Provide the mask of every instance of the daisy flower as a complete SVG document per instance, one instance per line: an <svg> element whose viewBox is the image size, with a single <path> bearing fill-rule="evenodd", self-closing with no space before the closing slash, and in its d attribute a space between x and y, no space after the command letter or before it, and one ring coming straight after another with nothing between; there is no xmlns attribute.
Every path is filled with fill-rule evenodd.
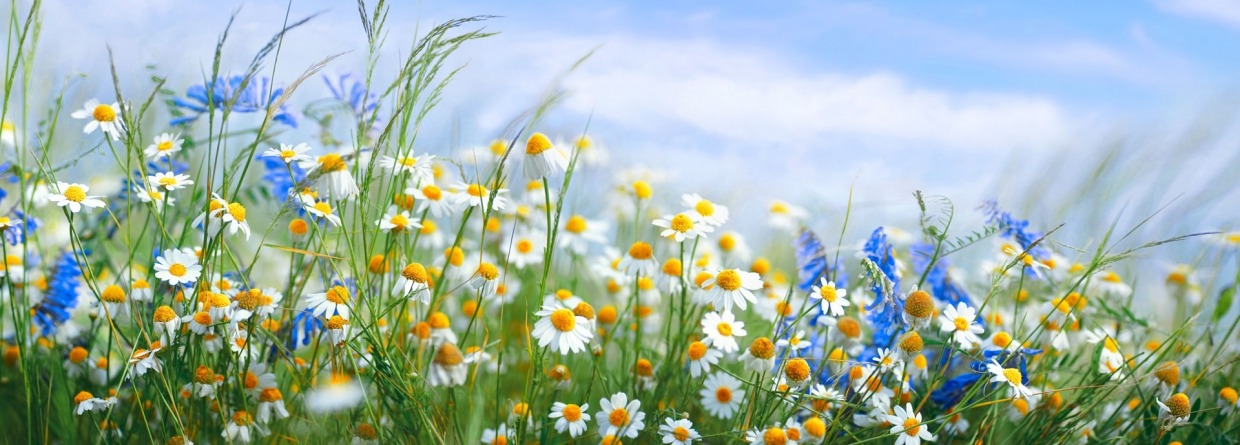
<svg viewBox="0 0 1240 445"><path fill-rule="evenodd" d="M1191 412L1191 402L1185 393L1177 393L1165 399L1167 401L1156 401L1159 407L1159 420L1162 425L1162 430L1169 430L1177 426L1188 423Z"/></svg>
<svg viewBox="0 0 1240 445"><path fill-rule="evenodd" d="M954 307L950 306L946 307L939 319L942 332L951 333L951 338L962 348L969 349L981 342L979 335L984 332L984 328L978 324L976 310L961 302Z"/></svg>
<svg viewBox="0 0 1240 445"><path fill-rule="evenodd" d="M776 346L782 348L790 348L789 351L793 356L799 356L802 352L810 347L811 343L805 339L805 330L798 330L795 334L788 337L780 339L776 342Z"/></svg>
<svg viewBox="0 0 1240 445"><path fill-rule="evenodd" d="M310 294L306 296L306 307L312 310L314 316L327 318L332 315L338 315L347 320L349 317L349 305L351 294L350 290L344 286L336 285L322 292Z"/></svg>
<svg viewBox="0 0 1240 445"><path fill-rule="evenodd" d="M252 418L246 410L238 410L233 413L231 420L226 425L224 431L221 432L221 436L229 441L234 441L240 443L249 443L251 440L251 431L254 427Z"/></svg>
<svg viewBox="0 0 1240 445"><path fill-rule="evenodd" d="M711 366L717 364L719 360L723 355L721 351L709 348L706 344L700 341L696 341L690 344L687 350L689 370L692 377L697 377L709 371Z"/></svg>
<svg viewBox="0 0 1240 445"><path fill-rule="evenodd" d="M182 149L183 139L181 139L179 134L163 133L154 138L153 144L148 146L144 151L145 156L149 158L153 161L157 161L162 158L170 156L178 152Z"/></svg>
<svg viewBox="0 0 1240 445"><path fill-rule="evenodd" d="M347 374L339 372L332 372L326 382L306 392L304 399L304 406L309 412L318 414L336 412L352 409L362 402L366 398L365 389L354 378Z"/></svg>
<svg viewBox="0 0 1240 445"><path fill-rule="evenodd" d="M90 392L84 391L80 391L73 399L75 407L74 411L76 415L81 415L86 412L97 411L105 411L117 404L118 400L114 397L110 397L106 399L95 398Z"/></svg>
<svg viewBox="0 0 1240 445"><path fill-rule="evenodd" d="M744 369L756 372L768 372L774 367L775 361L776 346L766 337L759 337L753 341L749 347L743 352L739 359L744 365Z"/></svg>
<svg viewBox="0 0 1240 445"><path fill-rule="evenodd" d="M809 212L803 208L791 205L785 202L776 200L769 205L769 216L768 220L770 225L778 229L790 231L797 230L804 219L808 218Z"/></svg>
<svg viewBox="0 0 1240 445"><path fill-rule="evenodd" d="M567 219L558 235L557 244L578 255L585 255L592 245L604 245L608 242L605 234L609 227L607 221L599 221L589 220L580 215L572 215Z"/></svg>
<svg viewBox="0 0 1240 445"><path fill-rule="evenodd" d="M707 225L699 225L700 221L695 213L680 213L673 215L665 215L663 218L654 220L652 225L666 229L659 233L661 237L672 239L679 243L689 239L704 237L706 233L712 232L714 229Z"/></svg>
<svg viewBox="0 0 1240 445"><path fill-rule="evenodd" d="M531 265L540 264L543 260L543 244L545 239L545 235L531 231L519 233L514 235L510 242L504 245L511 246L508 253L508 261L514 266L519 269L523 269Z"/></svg>
<svg viewBox="0 0 1240 445"><path fill-rule="evenodd" d="M147 204L151 204L156 212L162 212L165 206L173 206L176 200L175 198L168 197L162 192L154 188L149 189L141 187L134 187L132 190L133 195L137 197L140 202Z"/></svg>
<svg viewBox="0 0 1240 445"><path fill-rule="evenodd" d="M878 356L873 358L873 360L878 366L881 372L887 372L892 370L901 368L903 363L895 350L883 348L878 348Z"/></svg>
<svg viewBox="0 0 1240 445"><path fill-rule="evenodd" d="M256 315L262 318L267 317L274 313L283 297L284 296L273 288L252 288L247 290L236 293L233 297L233 301L232 306L233 310L232 317L238 320L248 320L252 315Z"/></svg>
<svg viewBox="0 0 1240 445"><path fill-rule="evenodd" d="M161 188L168 191L174 191L185 187L194 183L187 174L177 174L173 172L161 172L147 178L152 187Z"/></svg>
<svg viewBox="0 0 1240 445"><path fill-rule="evenodd" d="M986 366L987 371L992 374L991 383L1007 383L1012 392L1014 398L1027 398L1033 395L1033 391L1022 383L1023 377L1019 369L1015 368L1005 368L999 364L996 360L992 359Z"/></svg>
<svg viewBox="0 0 1240 445"><path fill-rule="evenodd" d="M750 445L796 445L797 441L791 438L785 429L776 424L768 428L762 429L755 428L746 432L745 441Z"/></svg>
<svg viewBox="0 0 1240 445"><path fill-rule="evenodd" d="M390 206L382 218L375 223L383 233L411 233L414 229L418 229L422 228L422 224L414 220L408 211L399 210L396 206Z"/></svg>
<svg viewBox="0 0 1240 445"><path fill-rule="evenodd" d="M820 302L822 312L833 317L838 317L844 315L846 306L848 308L851 304L847 298L847 289L837 288L834 281L829 281L824 277L820 279L820 285L812 286L810 296L812 300Z"/></svg>
<svg viewBox="0 0 1240 445"><path fill-rule="evenodd" d="M411 300L420 302L426 304L430 304L430 292L431 278L425 267L418 263L410 263L400 272L393 292L399 295L406 296Z"/></svg>
<svg viewBox="0 0 1240 445"><path fill-rule="evenodd" d="M360 190L346 163L341 155L336 153L330 153L318 157L316 160L305 160L298 164L305 169L308 175L316 171L321 173L315 182L317 193L333 200L349 200L360 194Z"/></svg>
<svg viewBox="0 0 1240 445"><path fill-rule="evenodd" d="M89 134L97 129L101 129L106 135L110 135L113 140L120 140L120 134L124 129L124 124L119 115L120 111L119 104L114 102L110 105L100 103L97 99L90 99L85 104L83 108L72 113L70 116L76 119L91 119L84 128L84 133Z"/></svg>
<svg viewBox="0 0 1240 445"><path fill-rule="evenodd" d="M104 207L106 204L100 199L104 196L88 196L89 187L83 184L59 182L59 180L52 193L48 194L49 201L61 207L68 207L71 212L76 213L80 212L83 207L96 208Z"/></svg>
<svg viewBox="0 0 1240 445"><path fill-rule="evenodd" d="M207 223L204 227L213 236L226 227L229 235L235 235L239 230L243 232L248 240L251 234L250 228L246 219L247 209L238 202L230 202L215 194L208 207L208 212L200 215L193 221L193 225L198 226Z"/></svg>
<svg viewBox="0 0 1240 445"><path fill-rule="evenodd" d="M274 412L276 419L282 419L290 416L284 403L282 393L278 388L272 387L267 387L260 390L258 397L259 402L256 411L257 411L256 420L263 425L269 422Z"/></svg>
<svg viewBox="0 0 1240 445"><path fill-rule="evenodd" d="M510 433L506 424L502 424L496 429L485 429L481 437L481 443L485 445L507 445L515 439L511 438Z"/></svg>
<svg viewBox="0 0 1240 445"><path fill-rule="evenodd" d="M444 342L438 346L428 371L427 382L433 387L443 386L448 387L463 385L467 376L468 366L464 362L464 357L454 343Z"/></svg>
<svg viewBox="0 0 1240 445"><path fill-rule="evenodd" d="M156 259L156 263L153 267L156 272L155 277L173 286L192 284L198 280L202 272L202 268L196 255L177 249L167 249L164 254Z"/></svg>
<svg viewBox="0 0 1240 445"><path fill-rule="evenodd" d="M162 368L162 361L156 357L156 352L162 349L158 341L151 345L151 350L137 348L131 355L129 362L132 367L132 372L137 376L141 376L150 370L157 372L161 372Z"/></svg>
<svg viewBox="0 0 1240 445"><path fill-rule="evenodd" d="M654 257L652 247L647 243L639 241L631 245L626 256L621 259L618 266L625 274L630 275L653 276L658 267L658 261Z"/></svg>
<svg viewBox="0 0 1240 445"><path fill-rule="evenodd" d="M703 223L716 227L721 226L728 221L729 213L728 208L714 203L697 194L684 194L682 198L683 203L691 209L690 212L696 216Z"/></svg>
<svg viewBox="0 0 1240 445"><path fill-rule="evenodd" d="M736 337L744 337L747 333L744 328L745 322L737 321L731 312L709 312L703 318L701 322L706 338L705 343L716 348L725 353L732 353L739 349Z"/></svg>
<svg viewBox="0 0 1240 445"><path fill-rule="evenodd" d="M106 287L100 292L99 299L106 311L107 317L116 319L128 312L127 296L124 291L119 285L114 284Z"/></svg>
<svg viewBox="0 0 1240 445"><path fill-rule="evenodd" d="M693 427L693 423L687 419L682 419L674 420L670 417L665 419L665 424L661 425L659 429L663 444L676 445L690 445L696 440L700 440L701 436Z"/></svg>
<svg viewBox="0 0 1240 445"><path fill-rule="evenodd" d="M1221 406L1220 413L1224 415L1229 415L1240 408L1240 395L1238 395L1237 390L1231 387L1223 387L1218 394L1218 404Z"/></svg>
<svg viewBox="0 0 1240 445"><path fill-rule="evenodd" d="M549 418L556 419L554 426L557 432L563 433L567 430L573 439L584 433L588 426L591 417L587 412L589 408L589 404L580 405L555 402L552 407Z"/></svg>
<svg viewBox="0 0 1240 445"><path fill-rule="evenodd" d="M576 314L571 310L553 305L544 305L535 315L541 318L536 323L530 335L538 338L540 348L550 346L563 355L572 352L585 352L587 344L594 336L588 320L584 317Z"/></svg>
<svg viewBox="0 0 1240 445"><path fill-rule="evenodd" d="M414 183L428 183L433 181L434 175L432 167L434 156L428 154L420 156L414 156L410 154L395 157L383 156L379 161L379 166L394 174L406 174L411 175Z"/></svg>
<svg viewBox="0 0 1240 445"><path fill-rule="evenodd" d="M486 262L480 262L475 274L466 283L470 288L480 293L482 299L489 299L495 295L500 281L498 268L493 264Z"/></svg>
<svg viewBox="0 0 1240 445"><path fill-rule="evenodd" d="M301 143L294 146L286 144L280 144L280 148L271 147L264 151L262 157L275 157L280 159L286 164L298 163L299 165L307 163L314 162L314 158L307 154L311 149L306 143Z"/></svg>
<svg viewBox="0 0 1240 445"><path fill-rule="evenodd" d="M417 212L425 212L429 210L429 213L436 218L440 218L451 214L456 208L455 202L439 187L433 184L426 184L419 187L410 187L405 190L405 194L413 196L418 203Z"/></svg>
<svg viewBox="0 0 1240 445"><path fill-rule="evenodd" d="M533 181L566 171L569 160L564 153L553 146L551 142L544 134L535 132L531 135L527 142L523 166L523 172L526 179Z"/></svg>
<svg viewBox="0 0 1240 445"><path fill-rule="evenodd" d="M471 207L481 207L484 212L491 210L503 211L508 206L507 189L502 188L495 191L495 196L492 202L490 190L484 186L478 183L458 183L454 188L454 192L450 198L455 201L456 205L462 208Z"/></svg>
<svg viewBox="0 0 1240 445"><path fill-rule="evenodd" d="M893 425L889 431L892 434L899 434L895 441L895 445L920 445L923 440L928 441L934 441L935 437L929 431L929 426L922 423L922 417L920 413L916 413L911 404L907 404L903 407L899 406L894 407L894 415L888 415L885 421Z"/></svg>
<svg viewBox="0 0 1240 445"><path fill-rule="evenodd" d="M645 426L644 422L645 414L640 411L641 402L637 400L629 401L626 393L621 392L613 394L610 398L600 399L600 411L594 416L598 424L599 434L604 436L611 435L622 437L636 438Z"/></svg>
<svg viewBox="0 0 1240 445"><path fill-rule="evenodd" d="M314 216L326 220L331 226L340 226L341 222L340 216L334 215L334 210L327 201L316 201L312 198L302 200L303 209L308 213Z"/></svg>
<svg viewBox="0 0 1240 445"><path fill-rule="evenodd" d="M711 271L713 276L702 283L702 287L707 288L705 298L713 305L716 310L722 310L726 312L731 312L733 305L743 311L747 308L747 302L756 303L756 298L752 292L763 288L763 283L759 274L738 269L729 269L719 270Z"/></svg>
<svg viewBox="0 0 1240 445"><path fill-rule="evenodd" d="M704 382L704 388L699 392L703 408L716 418L725 419L731 419L739 409L746 393L742 388L742 383L736 378L721 372L717 372L708 376Z"/></svg>

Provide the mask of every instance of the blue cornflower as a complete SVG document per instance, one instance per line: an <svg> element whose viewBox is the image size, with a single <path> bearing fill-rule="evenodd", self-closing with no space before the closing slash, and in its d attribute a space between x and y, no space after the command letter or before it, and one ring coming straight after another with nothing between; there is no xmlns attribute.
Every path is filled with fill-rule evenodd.
<svg viewBox="0 0 1240 445"><path fill-rule="evenodd" d="M1036 241L1042 237L1041 233L1027 229L1030 221L1016 219L1009 213L999 208L996 201L992 200L983 204L980 208L987 218L987 224L996 225L1005 237L1011 238L1019 244L1022 250L1026 250L1035 260L1047 260L1050 256L1050 252L1040 245L1030 247Z"/></svg>
<svg viewBox="0 0 1240 445"><path fill-rule="evenodd" d="M82 273L80 265L72 252L64 252L57 260L48 283L48 289L42 301L34 306L34 321L41 329L42 335L47 336L54 334L58 327L70 318L69 312L78 306L78 295Z"/></svg>
<svg viewBox="0 0 1240 445"><path fill-rule="evenodd" d="M304 169L296 164L286 164L281 159L273 157L259 155L255 159L262 163L264 170L262 179L270 184L270 191L273 195L286 202L291 195L296 184L302 181L306 178L306 173ZM292 173L292 177L290 177L290 169Z"/></svg>
<svg viewBox="0 0 1240 445"><path fill-rule="evenodd" d="M800 235L794 240L794 246L798 271L798 288L802 291L809 291L813 285L817 284L819 277L825 277L829 280L842 283L847 282L848 277L844 274L841 261L837 258L834 267L830 266L827 258L826 251L820 239L811 230L802 228Z"/></svg>
<svg viewBox="0 0 1240 445"><path fill-rule="evenodd" d="M312 308L306 308L296 314L292 323L292 331L289 339L288 348L291 350L309 345L321 332L324 326L323 322L313 314Z"/></svg>
<svg viewBox="0 0 1240 445"><path fill-rule="evenodd" d="M899 289L899 280L893 247L888 243L886 235L882 227L877 227L865 245L863 251L867 258L876 265L880 271L890 283L890 292L885 290L884 277L869 277L873 282L871 289L875 295L875 300L871 305L866 307L867 319L871 325L873 342L858 358L864 363L877 356L877 350L881 348L890 348L894 341L896 332L901 324L901 315L903 311L903 300L897 297L895 289Z"/></svg>
<svg viewBox="0 0 1240 445"><path fill-rule="evenodd" d="M930 292L934 298L952 305L962 302L966 303L969 307L975 307L965 289L953 280L948 272L949 264L944 258L938 258L927 273L926 269L934 250L934 246L926 243L917 243L910 247L910 252L914 269L926 275L925 283L930 287Z"/></svg>
<svg viewBox="0 0 1240 445"><path fill-rule="evenodd" d="M377 93L367 91L366 85L351 74L343 74L335 77L324 75L323 79L334 98L348 105L352 113L360 120L371 119L368 115L374 112L379 106ZM380 120L377 115L373 116L376 123Z"/></svg>
<svg viewBox="0 0 1240 445"><path fill-rule="evenodd" d="M947 380L941 387L930 394L930 399L937 405L945 409L952 407L958 404L965 394L970 386L971 386L982 378L983 374L970 371Z"/></svg>
<svg viewBox="0 0 1240 445"><path fill-rule="evenodd" d="M283 88L273 88L269 78L254 76L242 90L241 85L245 77L241 75L235 75L227 78L219 77L207 83L193 86L187 89L185 98L174 98L173 103L183 115L170 120L170 125L175 126L190 123L212 108L222 110L235 99L231 111L241 113L265 112L268 106L283 93ZM287 108L287 104L281 104L273 117L273 120L295 128L297 124L295 115Z"/></svg>

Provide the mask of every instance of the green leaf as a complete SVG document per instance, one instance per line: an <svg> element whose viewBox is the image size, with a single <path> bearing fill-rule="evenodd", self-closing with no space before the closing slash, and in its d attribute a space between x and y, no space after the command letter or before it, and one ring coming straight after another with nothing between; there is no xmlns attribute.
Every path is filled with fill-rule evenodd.
<svg viewBox="0 0 1240 445"><path fill-rule="evenodd" d="M1217 322L1220 319L1230 311L1236 291L1235 286L1229 286L1220 291L1219 297L1211 320Z"/></svg>

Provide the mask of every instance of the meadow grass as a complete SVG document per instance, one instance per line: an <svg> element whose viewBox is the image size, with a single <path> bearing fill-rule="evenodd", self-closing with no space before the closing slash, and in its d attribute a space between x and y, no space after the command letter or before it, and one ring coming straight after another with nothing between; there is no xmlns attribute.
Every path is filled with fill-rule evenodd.
<svg viewBox="0 0 1240 445"><path fill-rule="evenodd" d="M1055 222L1019 218L992 201L977 208L985 223L960 229L953 201L913 191L906 211L917 227L855 227L852 197L841 215L814 214L784 201L772 202L766 215L732 215L712 190L674 190L642 174L607 178L606 149L590 137L588 120L579 133L550 138L541 132L544 119L567 94L555 85L486 146L426 149L418 137L457 72L450 56L476 39L493 38L482 16L452 20L419 32L395 63L379 63L389 28L388 4L357 5L366 42L364 64L351 77L321 74L340 55L326 55L294 79L273 79L288 33L314 18L287 18L244 68L222 67L231 21L222 32L200 84L174 87L156 73L146 88L124 90L116 68L101 74L112 86L83 107L67 102L68 80L49 97L33 96L42 5L10 3L5 57L0 212L0 319L4 349L0 377L2 443L760 443L1236 443L1237 316L1232 313L1240 235L1199 230L1136 241L1133 234L1158 232L1143 220L1130 227L1097 227L1097 241L1077 247L1057 238ZM1116 273L1120 264L1145 261L1169 243L1193 243L1210 260L1140 280L1176 301L1174 315L1141 310L1137 280ZM729 220L767 218L768 232L743 234L728 229ZM332 97L308 99L300 87L323 79ZM312 129L318 140L290 140L283 131L295 125ZM988 266L965 270L950 265L979 258ZM1197 269L1229 279L1200 282Z"/></svg>

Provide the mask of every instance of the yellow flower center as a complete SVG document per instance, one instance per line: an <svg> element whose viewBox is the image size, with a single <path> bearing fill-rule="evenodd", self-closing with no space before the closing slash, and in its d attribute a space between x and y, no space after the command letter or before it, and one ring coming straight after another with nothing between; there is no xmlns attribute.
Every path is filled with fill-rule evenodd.
<svg viewBox="0 0 1240 445"><path fill-rule="evenodd" d="M416 158L411 156L403 156L397 159L397 163L405 167L412 167L416 165Z"/></svg>
<svg viewBox="0 0 1240 445"><path fill-rule="evenodd" d="M725 291L734 291L740 288L742 282L740 274L736 270L728 269L729 270L724 270L718 273L715 280L715 284Z"/></svg>
<svg viewBox="0 0 1240 445"><path fill-rule="evenodd" d="M1220 398L1224 399L1231 404L1236 404L1238 399L1238 395L1237 391L1233 388L1229 387L1225 387L1220 390L1219 394Z"/></svg>
<svg viewBox="0 0 1240 445"><path fill-rule="evenodd" d="M527 143L526 150L527 155L537 155L552 148L552 144L548 138L543 133L534 133L529 139Z"/></svg>
<svg viewBox="0 0 1240 445"><path fill-rule="evenodd" d="M464 358L459 349L451 343L444 342L446 343L441 344L433 359L433 363L443 366L453 366L458 365L463 362Z"/></svg>
<svg viewBox="0 0 1240 445"><path fill-rule="evenodd" d="M703 342L697 341L692 343L691 343L688 349L688 355L691 360L695 361L699 360L705 356L708 350L707 346Z"/></svg>
<svg viewBox="0 0 1240 445"><path fill-rule="evenodd" d="M912 331L900 337L899 345L902 351L909 354L914 354L920 352L924 347L924 341L916 331Z"/></svg>
<svg viewBox="0 0 1240 445"><path fill-rule="evenodd" d="M718 402L723 403L729 403L732 399L733 396L732 391L729 387L725 386L720 386L715 390L715 395Z"/></svg>
<svg viewBox="0 0 1240 445"><path fill-rule="evenodd" d="M378 436L378 432L371 424L367 423L362 423L357 426L355 433L356 436L364 440L372 441L377 440Z"/></svg>
<svg viewBox="0 0 1240 445"><path fill-rule="evenodd" d="M763 432L763 440L765 445L785 445L788 440L787 434L785 432L782 428L772 427Z"/></svg>
<svg viewBox="0 0 1240 445"><path fill-rule="evenodd" d="M671 229L677 232L684 233L694 228L694 223L690 217L684 214L677 214L671 219L670 223Z"/></svg>
<svg viewBox="0 0 1240 445"><path fill-rule="evenodd" d="M932 316L934 308L933 301L929 293L921 290L917 290L908 295L905 305L905 311L910 317L921 319Z"/></svg>
<svg viewBox="0 0 1240 445"><path fill-rule="evenodd" d="M565 230L570 232L579 234L584 232L587 228L587 220L579 215L572 215L568 220L565 226Z"/></svg>
<svg viewBox="0 0 1240 445"><path fill-rule="evenodd" d="M403 231L405 227L409 224L409 220L403 215L398 213L392 216L389 221L394 226L392 230L397 231Z"/></svg>
<svg viewBox="0 0 1240 445"><path fill-rule="evenodd" d="M822 299L828 302L832 303L836 301L838 297L837 289L833 286L828 285L826 286L822 286L819 291L819 294Z"/></svg>
<svg viewBox="0 0 1240 445"><path fill-rule="evenodd" d="M347 167L343 159L339 154L331 153L319 157L318 161L323 172L336 172L345 170Z"/></svg>
<svg viewBox="0 0 1240 445"><path fill-rule="evenodd" d="M483 186L479 184L473 183L475 184L469 184L466 189L466 193L474 197L480 197L484 196L488 194L488 190Z"/></svg>
<svg viewBox="0 0 1240 445"><path fill-rule="evenodd" d="M213 371L209 368L204 365L200 365L196 370L194 379L196 383L203 384L213 384L215 381L215 377Z"/></svg>
<svg viewBox="0 0 1240 445"><path fill-rule="evenodd" d="M1006 380L1014 384L1020 384L1022 381L1022 375L1019 369L1013 368L1006 368L1001 372Z"/></svg>
<svg viewBox="0 0 1240 445"><path fill-rule="evenodd" d="M794 358L796 359L789 360L785 366L785 374L792 382L801 382L807 380L810 374L810 368L806 360L799 358Z"/></svg>
<svg viewBox="0 0 1240 445"><path fill-rule="evenodd" d="M484 262L480 264L477 271L478 275L485 279L489 281L493 280L497 278L499 273L497 268L492 264Z"/></svg>
<svg viewBox="0 0 1240 445"><path fill-rule="evenodd" d="M431 328L436 329L445 329L449 327L450 323L448 318L445 313L439 312L435 312L428 317L428 322Z"/></svg>
<svg viewBox="0 0 1240 445"><path fill-rule="evenodd" d="M315 203L313 207L317 211L326 215L330 215L332 213L332 209L330 206L330 204L324 201L320 201Z"/></svg>
<svg viewBox="0 0 1240 445"><path fill-rule="evenodd" d="M581 409L579 405L573 404L567 404L562 410L563 418L571 422L578 422L581 418Z"/></svg>
<svg viewBox="0 0 1240 445"><path fill-rule="evenodd" d="M576 324L575 315L571 310L564 308L560 308L552 312L549 317L552 324L556 329L562 332L568 332L574 329Z"/></svg>
<svg viewBox="0 0 1240 445"><path fill-rule="evenodd" d="M327 322L327 328L331 330L336 330L341 329L348 324L348 321L338 315L333 315Z"/></svg>
<svg viewBox="0 0 1240 445"><path fill-rule="evenodd" d="M1165 403L1165 404L1172 415L1176 417L1185 417L1189 415L1191 410L1190 400L1185 393L1177 393L1170 397Z"/></svg>
<svg viewBox="0 0 1240 445"><path fill-rule="evenodd" d="M442 195L442 190L438 187L434 185L426 185L421 189L422 193L425 198L433 201L437 201L441 199Z"/></svg>
<svg viewBox="0 0 1240 445"><path fill-rule="evenodd" d="M914 418L909 418L904 421L903 425L906 430L906 434L910 436L915 436L919 433L920 429L920 422Z"/></svg>
<svg viewBox="0 0 1240 445"><path fill-rule="evenodd" d="M299 219L293 219L289 224L289 230L291 234L298 235L304 235L309 232L309 227L305 220Z"/></svg>
<svg viewBox="0 0 1240 445"><path fill-rule="evenodd" d="M100 104L95 107L92 114L95 120L101 122L111 122L115 120L116 116L116 112L111 106Z"/></svg>
<svg viewBox="0 0 1240 445"><path fill-rule="evenodd" d="M629 421L629 415L625 409L621 407L616 407L608 416L608 420L611 425L617 427L624 427Z"/></svg>
<svg viewBox="0 0 1240 445"><path fill-rule="evenodd" d="M516 243L516 247L517 251L523 254L529 254L533 249L533 243L529 240L525 239L521 239Z"/></svg>
<svg viewBox="0 0 1240 445"><path fill-rule="evenodd" d="M1180 370L1177 364L1171 361L1160 363L1154 370L1154 374L1157 379L1168 386L1174 386L1178 384L1180 379Z"/></svg>
<svg viewBox="0 0 1240 445"><path fill-rule="evenodd" d="M1001 331L996 333L992 339L992 343L996 346L1002 348L1006 348L1012 342L1012 337L1007 332Z"/></svg>
<svg viewBox="0 0 1240 445"><path fill-rule="evenodd" d="M63 194L67 200L79 203L86 199L86 195L85 191L80 186L76 185L70 185L64 190Z"/></svg>
<svg viewBox="0 0 1240 445"><path fill-rule="evenodd" d="M838 320L836 328L848 338L856 338L860 336L861 328L858 321L850 317L843 317Z"/></svg>
<svg viewBox="0 0 1240 445"><path fill-rule="evenodd" d="M424 284L429 282L429 276L424 266L418 263L411 263L404 268L401 273L403 277L411 281Z"/></svg>
<svg viewBox="0 0 1240 445"><path fill-rule="evenodd" d="M100 298L104 301L110 303L124 303L126 300L126 296L123 290L120 286L114 284L106 287L101 293Z"/></svg>
<svg viewBox="0 0 1240 445"><path fill-rule="evenodd" d="M720 322L716 328L719 334L725 337L730 337L733 333L733 329L731 325L725 322Z"/></svg>
<svg viewBox="0 0 1240 445"><path fill-rule="evenodd" d="M757 337L751 344L748 350L751 356L760 359L769 359L774 356L775 346L767 337Z"/></svg>
<svg viewBox="0 0 1240 445"><path fill-rule="evenodd" d="M968 330L970 324L969 320L962 317L956 317L953 322L956 330L959 331L964 331Z"/></svg>
<svg viewBox="0 0 1240 445"><path fill-rule="evenodd" d="M652 189L649 183L639 180L640 181L635 181L632 185L635 196L639 199L649 199L652 195Z"/></svg>
<svg viewBox="0 0 1240 445"><path fill-rule="evenodd" d="M69 359L72 363L79 364L84 362L88 357L88 352L84 347L77 346L72 349L69 354Z"/></svg>
<svg viewBox="0 0 1240 445"><path fill-rule="evenodd" d="M325 298L326 300L336 304L344 304L348 302L350 295L348 289L342 286L337 285L329 289L326 293Z"/></svg>
<svg viewBox="0 0 1240 445"><path fill-rule="evenodd" d="M676 426L671 432L672 436L677 440L682 442L687 441L690 436L689 430L684 427L680 426Z"/></svg>
<svg viewBox="0 0 1240 445"><path fill-rule="evenodd" d="M228 214L232 216L234 220L240 223L244 223L246 220L246 209L239 203L234 202L227 205L227 210Z"/></svg>
<svg viewBox="0 0 1240 445"><path fill-rule="evenodd" d="M95 397L90 393L86 391L81 391L73 398L74 406L82 403Z"/></svg>
<svg viewBox="0 0 1240 445"><path fill-rule="evenodd" d="M634 370L637 375L645 377L649 377L653 375L653 367L652 363L648 360L644 358L640 358L637 362Z"/></svg>

